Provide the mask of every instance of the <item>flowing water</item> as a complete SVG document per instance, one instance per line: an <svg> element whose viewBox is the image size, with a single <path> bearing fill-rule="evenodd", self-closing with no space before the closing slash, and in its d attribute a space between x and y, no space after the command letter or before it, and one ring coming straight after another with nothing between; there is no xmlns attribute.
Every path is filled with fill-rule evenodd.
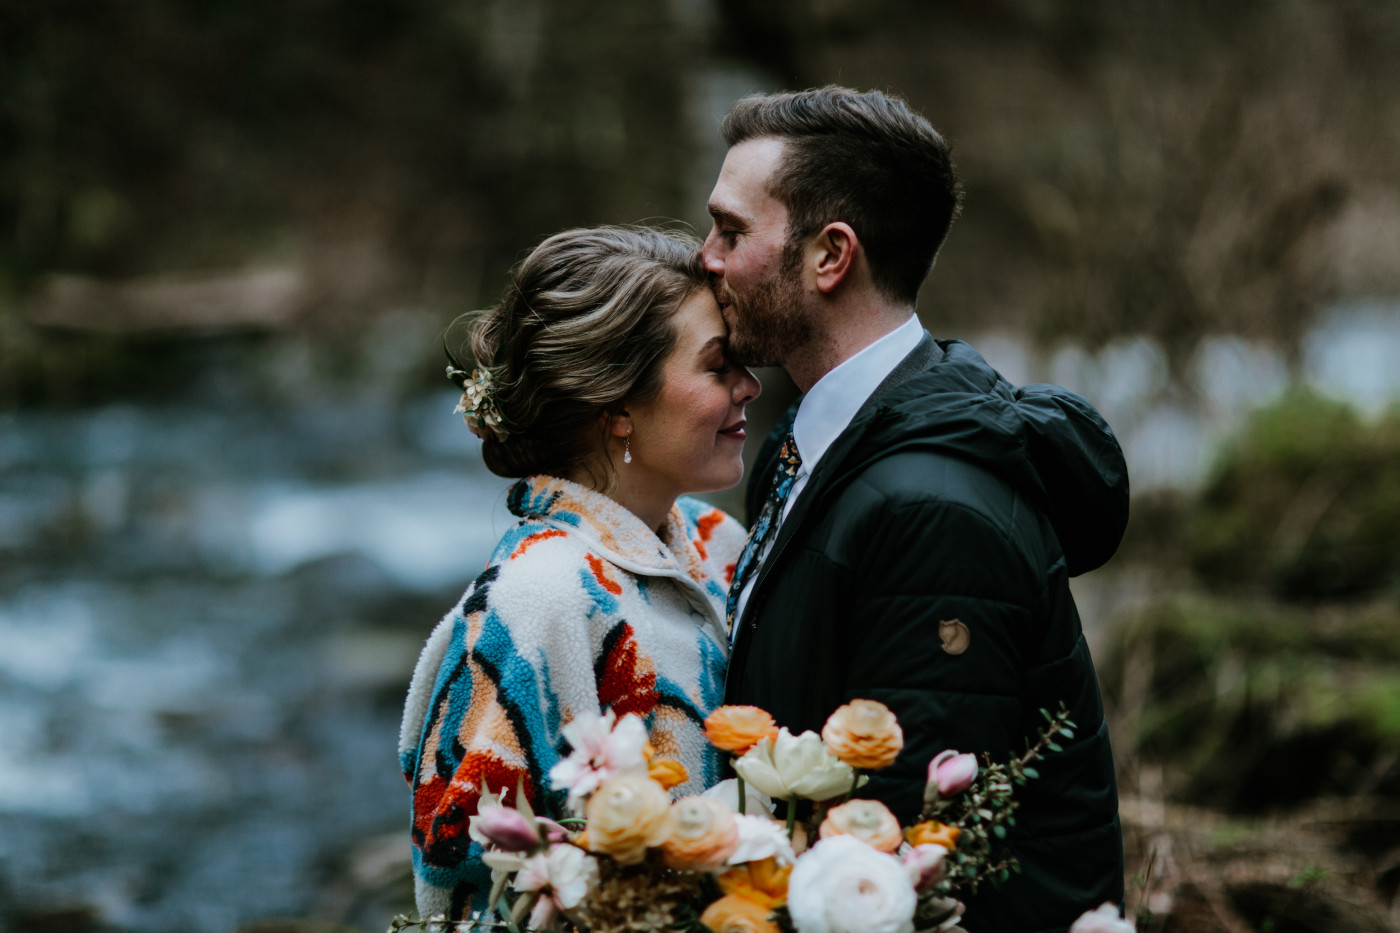
<svg viewBox="0 0 1400 933"><path fill-rule="evenodd" d="M0 420L0 911L16 931L59 907L82 908L107 927L145 931L221 931L254 917L300 915L314 909L349 848L367 837L404 828L408 800L394 752L406 674L429 627L481 565L505 520L504 481L485 473L447 393L398 406L387 399L345 399L272 413L249 405L180 404L144 409L117 407L65 414L21 413Z"/></svg>

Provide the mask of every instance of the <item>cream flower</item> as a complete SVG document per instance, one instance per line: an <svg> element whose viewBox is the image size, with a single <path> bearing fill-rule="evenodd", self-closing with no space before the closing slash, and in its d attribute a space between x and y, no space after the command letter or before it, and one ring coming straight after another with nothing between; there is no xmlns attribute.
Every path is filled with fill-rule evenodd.
<svg viewBox="0 0 1400 933"><path fill-rule="evenodd" d="M593 851L609 855L620 864L631 865L642 861L648 848L660 845L666 838L667 818L671 803L670 795L643 772L623 774L609 779L590 797L587 808L587 836L589 848Z"/></svg>
<svg viewBox="0 0 1400 933"><path fill-rule="evenodd" d="M795 796L821 801L842 795L851 789L854 772L852 768L831 755L817 734L808 730L795 737L785 727L780 729L776 739L764 738L734 763L735 770L747 783L773 799L784 799Z"/></svg>
<svg viewBox="0 0 1400 933"><path fill-rule="evenodd" d="M628 714L617 720L612 710L601 715L589 712L581 713L559 731L573 749L570 755L556 763L548 773L554 790L567 790L570 807L580 813L587 798L604 782L617 775L635 773L646 775L648 768L646 751L649 746L645 724L634 714Z"/></svg>
<svg viewBox="0 0 1400 933"><path fill-rule="evenodd" d="M912 933L917 896L905 867L896 856L878 851L847 834L820 841L796 863L789 880L788 908L797 933Z"/></svg>
<svg viewBox="0 0 1400 933"><path fill-rule="evenodd" d="M727 864L736 865L772 857L782 865L791 865L797 859L783 824L768 817L736 814L735 818L739 831L739 841L728 859Z"/></svg>
<svg viewBox="0 0 1400 933"><path fill-rule="evenodd" d="M865 769L881 769L893 763L903 746L903 734L895 716L884 704L869 699L856 699L838 709L829 717L822 730L821 736L829 751L841 760L854 768Z"/></svg>
<svg viewBox="0 0 1400 933"><path fill-rule="evenodd" d="M893 853L904 840L898 821L885 805L875 800L855 799L829 810L819 829L820 837L825 839L840 835L850 835L881 851Z"/></svg>
<svg viewBox="0 0 1400 933"><path fill-rule="evenodd" d="M462 415L470 431L483 440L492 435L502 442L508 439L509 431L505 428L495 404L494 391L494 381L489 371L474 369L468 378L465 372L450 365L446 368L448 379L462 378L463 393L454 411Z"/></svg>

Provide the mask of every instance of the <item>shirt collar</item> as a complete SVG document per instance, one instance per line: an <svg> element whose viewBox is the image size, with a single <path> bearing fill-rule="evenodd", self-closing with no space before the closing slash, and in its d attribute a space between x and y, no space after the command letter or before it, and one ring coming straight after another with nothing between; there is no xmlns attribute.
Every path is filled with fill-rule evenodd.
<svg viewBox="0 0 1400 933"><path fill-rule="evenodd" d="M822 457L878 387L915 347L923 335L923 329L917 315L912 315L903 324L852 356L824 375L802 398L793 425L793 433L802 461L799 475L810 474Z"/></svg>
<svg viewBox="0 0 1400 933"><path fill-rule="evenodd" d="M590 548L611 562L632 572L647 575L672 575L678 571L699 582L703 577L702 559L679 503L673 505L660 531L660 536L629 510L608 496L562 478L538 474L520 480L512 486L508 496L508 509L521 518L543 520L558 527L569 526L590 543Z"/></svg>

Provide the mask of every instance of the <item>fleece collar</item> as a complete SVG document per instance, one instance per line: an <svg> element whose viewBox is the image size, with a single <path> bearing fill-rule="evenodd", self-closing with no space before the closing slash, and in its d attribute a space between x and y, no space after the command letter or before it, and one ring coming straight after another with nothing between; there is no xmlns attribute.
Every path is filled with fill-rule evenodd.
<svg viewBox="0 0 1400 933"><path fill-rule="evenodd" d="M686 576L698 583L703 580L702 557L688 530L680 505L673 504L659 536L635 515L610 497L565 479L536 474L518 481L509 491L508 506L512 513L522 518L539 520L578 534L589 542L590 548L619 567L635 573L656 576Z"/></svg>

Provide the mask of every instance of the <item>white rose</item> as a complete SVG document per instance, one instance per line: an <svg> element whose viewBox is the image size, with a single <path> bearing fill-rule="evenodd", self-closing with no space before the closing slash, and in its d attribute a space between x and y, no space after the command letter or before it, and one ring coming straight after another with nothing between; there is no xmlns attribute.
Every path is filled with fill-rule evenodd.
<svg viewBox="0 0 1400 933"><path fill-rule="evenodd" d="M738 798L738 781L732 778L724 780L702 792L701 796L717 798L727 804L736 814L740 813ZM745 787L745 811L751 815L770 815L774 812L772 799L751 787Z"/></svg>
<svg viewBox="0 0 1400 933"><path fill-rule="evenodd" d="M764 738L734 763L735 770L750 785L773 799L785 799L796 796L818 801L828 800L844 794L851 789L854 771L827 750L819 735L809 730L795 737L786 728L781 728L776 740Z"/></svg>
<svg viewBox="0 0 1400 933"><path fill-rule="evenodd" d="M797 860L789 880L788 908L797 933L912 933L917 897L908 873L897 857L879 851L851 836L841 835L822 840Z"/></svg>
<svg viewBox="0 0 1400 933"><path fill-rule="evenodd" d="M796 857L784 825L768 817L753 815L735 815L739 830L739 841L735 849L728 858L727 865L737 865L774 856L781 865L792 865Z"/></svg>
<svg viewBox="0 0 1400 933"><path fill-rule="evenodd" d="M1074 922L1070 929L1070 933L1133 933L1136 926L1120 917L1118 908L1110 903L1105 903L1095 910L1087 912Z"/></svg>

